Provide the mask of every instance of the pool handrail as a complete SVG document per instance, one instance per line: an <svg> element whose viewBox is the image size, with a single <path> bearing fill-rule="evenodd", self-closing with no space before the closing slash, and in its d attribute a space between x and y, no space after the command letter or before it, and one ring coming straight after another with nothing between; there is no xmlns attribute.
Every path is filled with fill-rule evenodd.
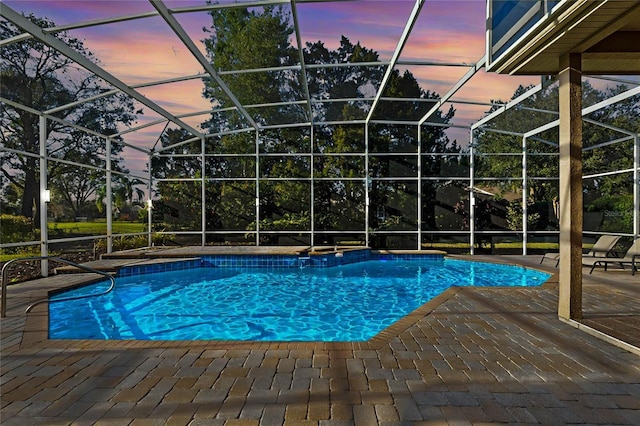
<svg viewBox="0 0 640 426"><path fill-rule="evenodd" d="M107 277L111 282L110 286L105 292L57 299L54 301L65 301L104 295L112 291L115 286L115 279L111 274L55 256L36 256L34 257L24 257L11 259L3 265L1 273L1 296L0 317L6 317L7 303L7 275L8 267L14 263L38 260L38 261L47 260L54 260L89 272L98 274ZM38 300L27 307L24 313L29 313L34 306L49 301L48 297L47 299Z"/></svg>

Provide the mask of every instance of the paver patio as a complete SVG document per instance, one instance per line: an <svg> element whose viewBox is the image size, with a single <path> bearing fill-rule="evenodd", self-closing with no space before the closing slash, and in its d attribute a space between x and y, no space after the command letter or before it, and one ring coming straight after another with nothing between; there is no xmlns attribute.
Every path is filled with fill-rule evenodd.
<svg viewBox="0 0 640 426"><path fill-rule="evenodd" d="M367 343L302 343L95 341L47 340L46 335L46 305L41 305L25 316L24 307L49 289L87 279L85 274L62 275L9 287L9 315L2 320L1 424L6 425L46 424L301 425L542 424L640 424L640 351L637 347L640 334L640 278L627 272L596 272L591 276L584 272L584 323L602 329L626 324L619 348L557 319L557 284L554 277L541 288L453 288ZM552 271L553 267L538 264L540 256L493 256L490 260L515 262Z"/></svg>

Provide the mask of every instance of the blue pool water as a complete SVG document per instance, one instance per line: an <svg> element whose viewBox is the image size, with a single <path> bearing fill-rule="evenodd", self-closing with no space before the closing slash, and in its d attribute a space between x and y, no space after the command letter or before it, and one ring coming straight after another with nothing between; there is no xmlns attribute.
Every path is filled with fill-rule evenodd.
<svg viewBox="0 0 640 426"><path fill-rule="evenodd" d="M452 286L537 286L548 280L549 274L514 266L445 259L390 261L373 260L323 269L239 269L207 267L117 278L115 290L105 295L49 304L50 339L218 340L291 341L365 341ZM51 299L101 292L109 286L104 282L60 293Z"/></svg>

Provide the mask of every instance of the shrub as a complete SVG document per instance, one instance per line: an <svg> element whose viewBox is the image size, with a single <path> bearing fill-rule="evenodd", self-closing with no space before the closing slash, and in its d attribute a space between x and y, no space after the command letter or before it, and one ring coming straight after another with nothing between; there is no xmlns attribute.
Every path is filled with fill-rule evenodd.
<svg viewBox="0 0 640 426"><path fill-rule="evenodd" d="M507 205L507 220L508 228L512 230L523 230L523 225L522 216L523 212L521 204L515 202ZM529 230L536 230L541 217L540 213L534 211L534 202L528 201L527 208L528 213L527 218L527 226Z"/></svg>
<svg viewBox="0 0 640 426"><path fill-rule="evenodd" d="M604 196L595 200L590 204L586 206L586 210L591 213L595 212L601 214L601 218L595 230L605 232L633 232L633 215L634 203L632 194L622 194L624 195Z"/></svg>
<svg viewBox="0 0 640 426"><path fill-rule="evenodd" d="M36 234L30 219L23 216L19 216L4 214L0 215L0 229L2 230L0 239L3 244L9 243L33 241L36 239Z"/></svg>
<svg viewBox="0 0 640 426"><path fill-rule="evenodd" d="M142 235L114 237L112 245L112 249L115 251L119 251L140 248L148 246L148 238L146 234ZM161 246L169 244L175 244L175 236L173 235L154 233L152 236L152 244L154 245ZM94 245L94 253L106 253L107 239L99 239Z"/></svg>

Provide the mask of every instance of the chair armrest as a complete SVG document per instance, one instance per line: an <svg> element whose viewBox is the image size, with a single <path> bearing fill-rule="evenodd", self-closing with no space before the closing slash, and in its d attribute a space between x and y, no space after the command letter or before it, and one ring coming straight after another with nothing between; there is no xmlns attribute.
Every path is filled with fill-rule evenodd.
<svg viewBox="0 0 640 426"><path fill-rule="evenodd" d="M583 253L584 258L585 257L609 257L609 255L613 255L612 256L610 256L615 258L619 257L617 253L616 252L612 250L600 249L595 249L591 248L587 253Z"/></svg>

